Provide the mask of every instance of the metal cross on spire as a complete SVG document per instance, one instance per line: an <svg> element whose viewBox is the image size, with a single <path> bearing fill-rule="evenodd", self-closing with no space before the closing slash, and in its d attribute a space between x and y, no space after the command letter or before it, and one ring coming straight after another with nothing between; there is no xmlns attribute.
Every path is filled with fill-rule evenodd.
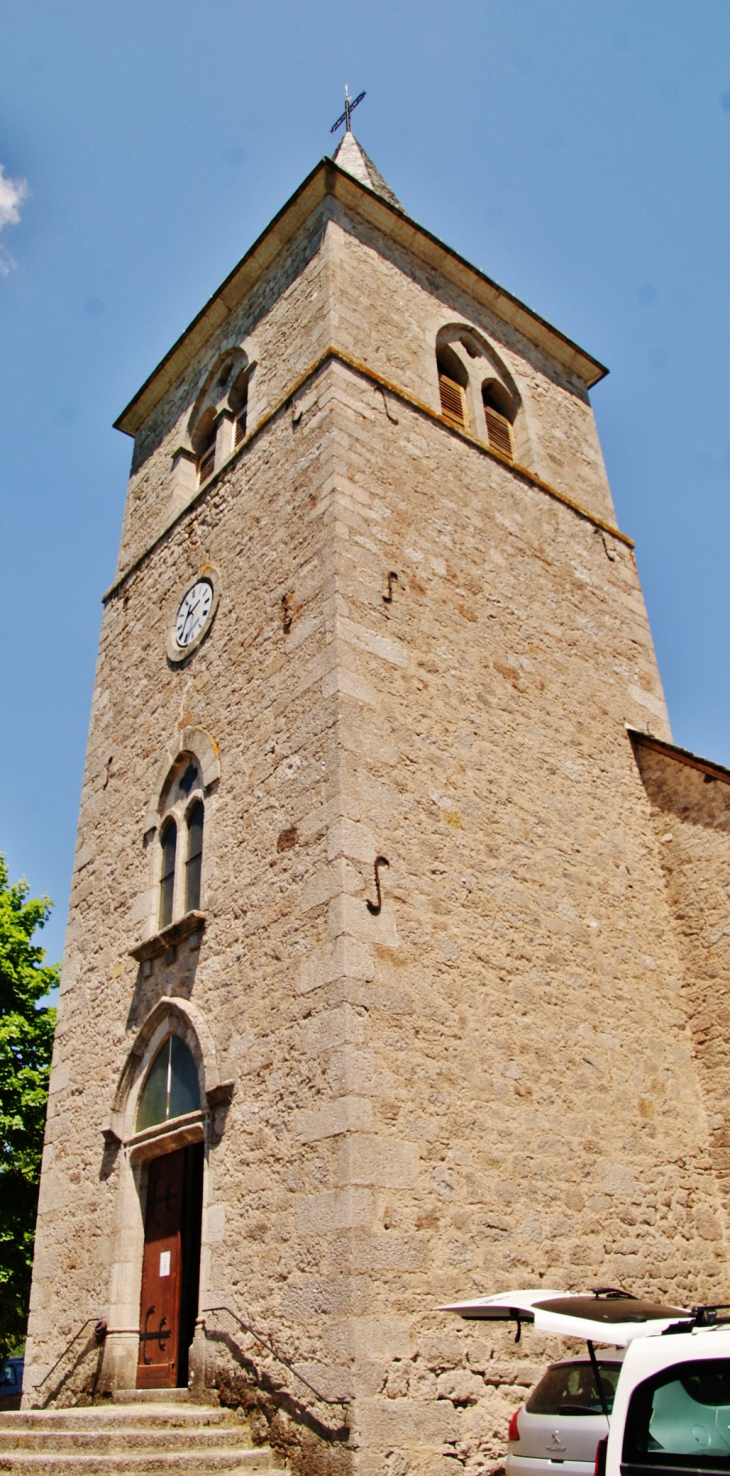
<svg viewBox="0 0 730 1476"><path fill-rule="evenodd" d="M365 91L361 92L354 100L350 99L347 84L345 87L344 112L332 126L330 130L333 134L344 122L346 126L346 133L351 131L350 124L350 117L351 113L358 105L366 95Z"/></svg>

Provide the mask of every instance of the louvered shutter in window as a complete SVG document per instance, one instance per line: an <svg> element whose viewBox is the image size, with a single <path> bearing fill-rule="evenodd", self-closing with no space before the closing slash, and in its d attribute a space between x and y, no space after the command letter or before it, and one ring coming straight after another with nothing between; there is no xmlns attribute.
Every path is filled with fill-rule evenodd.
<svg viewBox="0 0 730 1476"><path fill-rule="evenodd" d="M489 446L511 460L513 455L511 426L507 419L489 406L485 406L485 414Z"/></svg>
<svg viewBox="0 0 730 1476"><path fill-rule="evenodd" d="M439 385L442 417L451 426L461 429L465 429L465 420L463 394L462 387L441 372L439 378Z"/></svg>
<svg viewBox="0 0 730 1476"><path fill-rule="evenodd" d="M238 447L245 438L247 413L246 406L238 416L235 423L234 442L234 447Z"/></svg>
<svg viewBox="0 0 730 1476"><path fill-rule="evenodd" d="M213 443L202 455L199 462L199 479L202 484L208 477L212 475L215 468L215 440Z"/></svg>

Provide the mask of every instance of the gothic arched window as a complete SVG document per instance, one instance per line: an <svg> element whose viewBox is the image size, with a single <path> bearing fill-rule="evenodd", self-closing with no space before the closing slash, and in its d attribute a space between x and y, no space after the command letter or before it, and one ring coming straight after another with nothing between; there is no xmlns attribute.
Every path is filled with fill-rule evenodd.
<svg viewBox="0 0 730 1476"><path fill-rule="evenodd" d="M196 800L187 816L188 844L185 881L185 905L186 911L196 910L200 908L204 813L204 806L202 800Z"/></svg>
<svg viewBox="0 0 730 1476"><path fill-rule="evenodd" d="M165 825L161 834L162 860L160 883L160 927L164 928L171 922L173 917L177 840L177 827L174 819L170 818Z"/></svg>
<svg viewBox="0 0 730 1476"><path fill-rule="evenodd" d="M196 758L188 753L181 755L173 766L162 792L162 821L160 827L160 882L159 927L164 928L187 912L199 910L201 905L204 819L204 788L200 767Z"/></svg>
<svg viewBox="0 0 730 1476"><path fill-rule="evenodd" d="M139 1099L136 1128L137 1132L200 1109L201 1105L200 1088L197 1067L188 1046L176 1035L169 1035L158 1051L149 1070Z"/></svg>

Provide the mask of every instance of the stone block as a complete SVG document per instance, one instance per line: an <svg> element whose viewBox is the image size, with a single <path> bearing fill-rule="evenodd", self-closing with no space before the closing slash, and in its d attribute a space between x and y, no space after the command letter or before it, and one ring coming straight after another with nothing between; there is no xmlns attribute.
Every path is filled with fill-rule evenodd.
<svg viewBox="0 0 730 1476"><path fill-rule="evenodd" d="M305 1049L313 1054L323 1051L328 1051L347 1045L359 1046L363 1044L367 1038L368 1023L362 1013L346 1003L334 1009L323 1011L313 1016L306 1022L305 1035Z"/></svg>
<svg viewBox="0 0 730 1476"><path fill-rule="evenodd" d="M353 1347L356 1359L363 1358L377 1362L389 1362L395 1358L409 1358L411 1350L410 1325L407 1320L390 1317L360 1317L351 1320L350 1326Z"/></svg>
<svg viewBox="0 0 730 1476"><path fill-rule="evenodd" d="M305 1235L323 1235L358 1228L369 1228L373 1219L373 1199L370 1190L363 1188L328 1190L297 1199L297 1228L299 1233Z"/></svg>
<svg viewBox="0 0 730 1476"><path fill-rule="evenodd" d="M352 1096L343 1096L315 1108L298 1111L295 1115L295 1132L302 1141L311 1142L345 1133L362 1131L367 1132L372 1125L372 1102L367 1098Z"/></svg>
<svg viewBox="0 0 730 1476"><path fill-rule="evenodd" d="M419 1156L416 1144L395 1139L355 1133L347 1137L339 1146L337 1164L338 1180L340 1184L369 1185L385 1188L410 1188L414 1182L419 1170Z"/></svg>
<svg viewBox="0 0 730 1476"><path fill-rule="evenodd" d="M416 1445L438 1446L458 1438L458 1418L452 1404L444 1399L431 1404L425 1404L407 1399L355 1399L352 1408L354 1438L357 1444L371 1449L406 1448Z"/></svg>
<svg viewBox="0 0 730 1476"><path fill-rule="evenodd" d="M328 908L328 929L331 937L337 937L344 933L368 943L390 948L398 948L399 940L393 910L384 902L379 916L371 914L363 898L341 894L333 899ZM370 882L370 900L375 901L376 897L374 882ZM387 873L381 873L381 888L387 887Z"/></svg>

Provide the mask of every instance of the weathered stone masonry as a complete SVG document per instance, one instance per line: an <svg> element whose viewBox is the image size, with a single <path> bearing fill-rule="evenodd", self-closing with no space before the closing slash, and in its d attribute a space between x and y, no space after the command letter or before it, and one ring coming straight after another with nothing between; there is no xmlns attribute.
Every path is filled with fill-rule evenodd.
<svg viewBox="0 0 730 1476"><path fill-rule="evenodd" d="M345 1413L317 1405L315 1421L264 1389L260 1349L246 1372L218 1338L196 1338L195 1379L257 1409L296 1464L398 1475L480 1469L500 1459L507 1413L535 1375L542 1348L531 1341L528 1365L504 1337L452 1326L437 1302L516 1284L616 1284L692 1300L725 1294L724 1048L716 1023L726 925L724 785L677 764L630 541L618 532L587 394L601 368L348 173L320 165L120 418L136 440L117 579L106 599L85 772L43 1171L28 1355L29 1397L85 1315L109 1318L107 1345L64 1364L42 1398L83 1399L129 1382L136 1362L145 1164L134 1144L133 1103L155 1029L187 1031L207 1094L201 1307L225 1302L266 1333L320 1391L348 1400ZM128 951L156 931L157 839L147 824L162 761L193 743L216 756L206 794L202 932L143 966ZM440 419L435 335L454 322L479 335L519 387L523 468L489 452L479 426L453 431ZM247 438L205 485L182 494L172 470L198 390L222 352L235 345L251 365ZM206 565L219 573L221 600L209 635L186 663L169 663L165 645L180 597ZM698 914L685 907L700 874L708 880ZM634 749L626 727L652 734L659 747ZM378 854L383 906L371 913ZM350 1437L327 1439L345 1419Z"/></svg>

